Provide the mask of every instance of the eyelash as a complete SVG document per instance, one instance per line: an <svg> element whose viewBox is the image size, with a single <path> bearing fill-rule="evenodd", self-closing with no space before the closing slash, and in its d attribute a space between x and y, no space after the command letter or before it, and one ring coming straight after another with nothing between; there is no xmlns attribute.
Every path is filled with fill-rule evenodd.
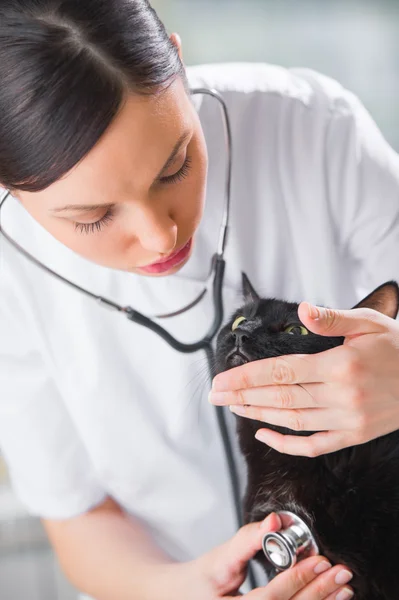
<svg viewBox="0 0 399 600"><path fill-rule="evenodd" d="M89 234L90 233L100 232L104 226L108 225L113 219L114 214L113 213L113 209L110 208L102 218L97 221L93 223L81 223L75 222L75 230L81 233Z"/></svg>
<svg viewBox="0 0 399 600"><path fill-rule="evenodd" d="M75 230L85 234L99 232L112 221L114 216L113 210L111 207L102 218L93 223L81 223L75 222ZM177 173L171 176L163 177L159 180L163 185L174 184L186 178L190 171L192 163L191 157L187 156L184 163Z"/></svg>
<svg viewBox="0 0 399 600"><path fill-rule="evenodd" d="M162 184L173 184L183 180L187 177L190 171L192 163L191 157L187 156L185 161L181 168L180 168L178 172L171 176L163 177L159 180Z"/></svg>

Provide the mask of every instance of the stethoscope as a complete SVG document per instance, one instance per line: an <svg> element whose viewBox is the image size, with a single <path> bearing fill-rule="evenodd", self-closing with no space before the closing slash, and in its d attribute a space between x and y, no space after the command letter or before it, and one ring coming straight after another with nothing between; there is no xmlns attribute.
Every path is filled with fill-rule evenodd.
<svg viewBox="0 0 399 600"><path fill-rule="evenodd" d="M291 512L287 511L279 511L277 513L281 519L282 527L279 531L267 533L263 538L262 545L265 556L273 566L278 573L291 568L300 560L315 555L319 554L319 548L311 530L303 519Z"/></svg>
<svg viewBox="0 0 399 600"><path fill-rule="evenodd" d="M214 351L212 344L222 324L224 316L224 311L222 294L225 269L225 261L224 256L226 247L230 217L232 173L232 165L233 155L231 125L226 103L220 93L213 89L198 88L191 90L191 95L204 94L213 97L218 101L221 109L225 134L227 156L225 200L219 234L219 239L216 253L212 256L210 273L202 291L194 300L187 305L171 313L154 315L151 319L129 306L122 306L106 298L97 295L69 280L40 262L14 240L2 229L0 220L0 232L3 236L18 252L26 257L32 263L64 283L109 308L124 314L129 320L150 330L158 335L175 350L182 353L193 353L203 349L206 355L209 371L213 375ZM205 336L194 343L183 343L177 339L153 319L165 319L180 315L195 307L208 293L212 293L214 310L213 322ZM223 442L232 490L237 522L240 528L243 524L242 506L238 472L223 407L217 406L216 411L218 424ZM274 564L273 544L264 540L263 549L268 559ZM253 570L249 568L248 577L252 588L256 588L256 583ZM7 189L0 197L0 210L11 193ZM281 564L279 570L286 567ZM292 544L288 547L293 548Z"/></svg>

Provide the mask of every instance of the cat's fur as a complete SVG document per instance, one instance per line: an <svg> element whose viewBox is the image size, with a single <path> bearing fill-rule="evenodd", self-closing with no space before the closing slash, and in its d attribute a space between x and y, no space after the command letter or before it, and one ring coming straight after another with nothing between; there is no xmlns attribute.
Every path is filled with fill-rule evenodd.
<svg viewBox="0 0 399 600"><path fill-rule="evenodd" d="M299 515L308 523L315 535L321 552L334 564L341 563L350 568L355 575L352 584L358 600L399 600L399 431L364 444L315 458L297 457L281 454L255 439L255 432L266 424L237 416L240 445L247 462L248 472L248 484L245 505L246 522L259 521L272 511L289 510ZM317 353L342 344L343 338L322 337L311 333L307 335L291 335L282 331L290 324L300 324L298 316L298 304L271 299L260 299L247 278L243 276L245 305L238 310L219 334L217 348L217 371L220 372L252 360L290 354ZM396 283L390 282L379 288L358 305L375 309L395 318L399 308L399 291ZM240 314L248 319L241 323L235 333L241 332L241 343L232 331L232 323ZM271 429L297 435L310 435L311 432L295 432L268 425ZM270 575L274 574L262 553L258 557ZM244 358L235 353L238 347Z"/></svg>

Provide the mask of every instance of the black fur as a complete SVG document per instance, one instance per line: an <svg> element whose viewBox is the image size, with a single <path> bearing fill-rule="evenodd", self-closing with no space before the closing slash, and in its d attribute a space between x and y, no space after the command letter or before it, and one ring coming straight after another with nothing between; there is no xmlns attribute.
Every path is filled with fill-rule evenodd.
<svg viewBox="0 0 399 600"><path fill-rule="evenodd" d="M272 511L289 510L301 516L309 525L315 534L322 554L334 564L341 563L349 567L354 574L353 585L357 600L399 600L399 431L359 446L315 458L296 457L280 454L254 438L256 431L265 424L237 416L239 441L248 466L248 484L244 510L247 522L259 521ZM245 302L219 334L217 348L217 371L221 372L249 361L289 354L317 353L342 344L343 338L324 337L313 334L300 335L298 328L292 335L283 332L288 325L300 325L296 304L273 299L260 299L248 280L244 275L243 282ZM358 305L373 308L395 317L399 308L399 291L396 283L390 282L379 288ZM274 574L263 554L259 553L257 557L270 575ZM311 435L312 432L295 432L268 425L272 429L297 435ZM240 314L246 318L233 333L232 324Z"/></svg>

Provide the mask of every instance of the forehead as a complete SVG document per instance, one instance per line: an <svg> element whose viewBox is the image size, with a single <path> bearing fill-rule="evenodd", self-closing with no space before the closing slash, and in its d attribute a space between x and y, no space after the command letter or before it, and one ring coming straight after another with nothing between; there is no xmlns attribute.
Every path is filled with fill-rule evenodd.
<svg viewBox="0 0 399 600"><path fill-rule="evenodd" d="M272 323L283 323L287 321L287 319L299 321L298 312L298 303L291 303L275 299L262 299L260 302L246 305L241 309L241 314L249 319L259 317Z"/></svg>
<svg viewBox="0 0 399 600"><path fill-rule="evenodd" d="M80 204L101 203L121 198L125 195L133 196L141 193L148 184L151 177L155 177L172 151L174 145L183 131L192 128L194 108L179 77L164 91L146 96L131 94L127 96L119 112L107 130L90 152L64 177L40 193L40 200L44 209L53 209L73 201Z"/></svg>

